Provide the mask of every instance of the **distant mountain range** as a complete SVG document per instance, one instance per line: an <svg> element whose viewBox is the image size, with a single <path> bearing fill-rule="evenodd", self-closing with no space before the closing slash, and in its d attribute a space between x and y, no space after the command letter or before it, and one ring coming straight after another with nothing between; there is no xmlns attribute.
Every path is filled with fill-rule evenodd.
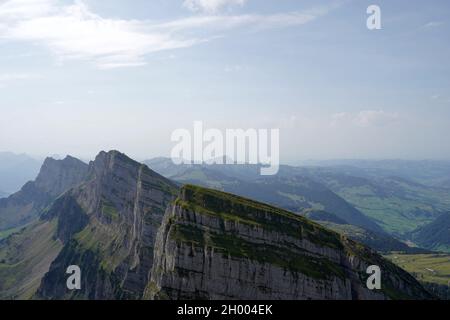
<svg viewBox="0 0 450 320"><path fill-rule="evenodd" d="M443 213L450 209L450 192L446 189L424 185L398 176L385 176L381 173L377 175L363 177L353 174L351 170L342 171L331 168L297 168L296 172L311 178L325 185L373 220L388 233L401 237L407 233L423 225L431 222Z"/></svg>
<svg viewBox="0 0 450 320"><path fill-rule="evenodd" d="M412 276L367 247L298 214L304 209L330 211L318 217L337 224L352 223L384 233L378 225L325 186L312 180L296 177L264 180L252 174L255 168L224 167L222 172L194 168L178 175L200 181L207 177L207 183L263 198L267 193L272 201L280 201L294 209L295 213L240 196L190 184L182 186L166 178L117 151L102 152L89 165L70 157L63 160L46 160L36 180L28 183L17 193L2 201L0 217L5 225L14 228L0 243L0 299L310 299L429 299L434 298ZM366 270L369 265L378 265L383 270L382 290L371 291L366 288ZM70 264L81 267L83 277L81 290L70 291L66 286L66 269Z"/></svg>
<svg viewBox="0 0 450 320"><path fill-rule="evenodd" d="M308 177L295 174L289 174L285 172L287 167L282 167L282 173L276 176L264 177L260 176L258 166L248 165L174 165L169 158L163 161L160 157L157 161L149 161L145 162L156 171L169 178L182 183L192 183L237 194L275 205L297 213L305 208L314 208L332 212L337 216L354 225L360 226L378 232L383 231L375 222L368 218L324 185Z"/></svg>
<svg viewBox="0 0 450 320"><path fill-rule="evenodd" d="M428 186L441 187L449 187L450 177L450 160L445 161L443 160L324 160L320 161L304 161L301 166L327 167L339 172L362 177L389 177L394 176L402 178Z"/></svg>
<svg viewBox="0 0 450 320"><path fill-rule="evenodd" d="M410 233L416 229L432 222L443 213L450 210L450 191L442 188L426 186L405 178L393 176L385 176L381 171L377 176L373 168L370 175L361 173L361 168L339 167L301 167L281 166L278 175L273 177L260 177L257 165L174 165L170 159L158 158L145 162L163 175L181 183L193 183L238 194L272 204L297 213L307 208L325 211L333 214L352 226L373 232L382 237L390 235L391 240L382 242L392 244L392 237L411 242ZM352 228L346 228L350 234Z"/></svg>
<svg viewBox="0 0 450 320"><path fill-rule="evenodd" d="M23 154L20 155L8 152L0 152L0 198L16 192L27 182L36 178L37 175L42 162Z"/></svg>

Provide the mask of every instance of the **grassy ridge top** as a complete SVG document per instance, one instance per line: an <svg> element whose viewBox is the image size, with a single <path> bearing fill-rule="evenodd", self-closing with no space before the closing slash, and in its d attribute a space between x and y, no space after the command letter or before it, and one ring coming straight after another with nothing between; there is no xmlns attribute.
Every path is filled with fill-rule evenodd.
<svg viewBox="0 0 450 320"><path fill-rule="evenodd" d="M285 210L228 193L192 185L185 185L181 190L181 195L176 201L177 204L200 213L215 216L224 220L230 220L289 235L296 238L305 238L316 244L342 250L342 244L340 240L340 235L321 226L305 218Z"/></svg>
<svg viewBox="0 0 450 320"><path fill-rule="evenodd" d="M211 247L217 252L221 252L225 255L266 263L304 274L317 279L327 279L334 276L345 279L345 273L342 267L325 257L319 257L308 254L306 250L297 246L294 241L284 240L278 241L276 236L273 242L261 243L253 242L235 230L231 230L225 227L225 221L257 228L290 236L296 239L306 239L320 246L341 250L343 246L337 233L328 230L302 217L281 209L231 194L192 185L186 185L181 190L180 197L175 201L175 205L180 206L184 209L222 220L219 229L206 225L202 225L179 217L171 221L171 238L177 241L190 244L200 248Z"/></svg>

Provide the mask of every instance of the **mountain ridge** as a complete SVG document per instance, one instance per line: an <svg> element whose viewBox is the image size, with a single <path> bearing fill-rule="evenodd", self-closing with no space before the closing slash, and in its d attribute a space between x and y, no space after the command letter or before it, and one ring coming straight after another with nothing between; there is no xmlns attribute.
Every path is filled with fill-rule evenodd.
<svg viewBox="0 0 450 320"><path fill-rule="evenodd" d="M157 236L156 264L147 293L149 298L178 299L363 299L409 298L423 294L422 298L431 298L414 278L366 247L293 213L272 206L220 191L185 184L181 190L180 195L170 207ZM367 266L373 264L380 265L384 275L384 291L373 291L366 289L364 276ZM400 285L404 290L397 290ZM186 283L185 278L191 279Z"/></svg>
<svg viewBox="0 0 450 320"><path fill-rule="evenodd" d="M41 211L45 209L54 200L61 194L80 183L86 178L88 165L77 159L69 156L62 160L56 160L51 158L47 158L42 165L39 173L35 180L27 182L19 191L6 198L0 199L0 231L25 225L38 217Z"/></svg>
<svg viewBox="0 0 450 320"><path fill-rule="evenodd" d="M178 185L138 162L117 151L100 152L89 165L82 182L63 192L39 214L39 219L0 242L0 298L29 299L119 299L170 298L167 281L177 289L186 282L186 273L170 274L170 263L188 261L193 250L203 250L205 254L196 255L197 259L208 257L213 265L231 266L228 282L240 278L239 273L243 266L259 269L274 275L235 284L235 288L220 286L221 280L205 269L203 277L209 283L201 282L191 272L188 279L194 291L203 294L189 297L215 299L219 297L249 297L246 292L259 292L255 297L341 299L432 298L410 275L390 264L372 250L291 212L238 196L200 187L189 186L179 189ZM164 244L165 235L177 229L178 224L186 224L186 219L200 230L204 245L198 246L184 244L180 247ZM364 288L364 272L367 262L380 264L384 268L387 292L371 292ZM82 289L73 291L66 288L66 267L77 264L82 269ZM56 192L60 185L37 184L49 192ZM292 271L302 280L292 288ZM43 177L54 177L54 170L43 170ZM185 190L201 190L193 197L188 195ZM204 284L212 290L209 295L204 295ZM196 269L204 264L190 264ZM36 261L40 261L39 268L35 268ZM229 246L229 240L238 245Z"/></svg>
<svg viewBox="0 0 450 320"><path fill-rule="evenodd" d="M74 214L71 220L66 221L64 230L70 230L76 220L78 224L64 240L64 246L55 261L50 265L49 272L45 275L37 292L37 297L44 299L54 298L61 299L73 298L80 299L138 299L142 294L152 265L154 237L165 209L176 188L173 183L154 172L144 165L133 160L118 151L101 152L89 166L88 181L79 187L73 189L65 195L65 202L72 204ZM75 264L90 271L86 273L87 283L80 292L67 292L64 283L64 265ZM52 220L63 212L67 212L67 208L62 210L57 208L45 218Z"/></svg>
<svg viewBox="0 0 450 320"><path fill-rule="evenodd" d="M349 203L324 185L306 176L297 174L291 175L284 174L279 177L260 177L257 165L185 165L177 166L172 163L170 159L158 158L157 161L145 161L147 163L156 165L154 169L169 178L182 183L191 183L241 195L250 198L275 205L294 212L300 211L307 207L319 206L319 208L333 213L340 218L352 224L381 233L384 232L375 222L363 214ZM280 166L280 174L286 170L287 166Z"/></svg>

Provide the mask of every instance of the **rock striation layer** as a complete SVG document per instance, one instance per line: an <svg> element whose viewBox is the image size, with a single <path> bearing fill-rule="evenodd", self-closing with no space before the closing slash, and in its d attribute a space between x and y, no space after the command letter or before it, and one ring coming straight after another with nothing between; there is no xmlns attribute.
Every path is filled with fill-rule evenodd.
<svg viewBox="0 0 450 320"><path fill-rule="evenodd" d="M430 296L413 277L364 246L326 229L315 223L286 211L229 194L193 186L185 186L174 203L168 208L156 240L154 264L151 280L146 290L146 297L153 299L365 299L430 298ZM367 268L371 265L379 265L382 271L382 289L372 291L366 288Z"/></svg>

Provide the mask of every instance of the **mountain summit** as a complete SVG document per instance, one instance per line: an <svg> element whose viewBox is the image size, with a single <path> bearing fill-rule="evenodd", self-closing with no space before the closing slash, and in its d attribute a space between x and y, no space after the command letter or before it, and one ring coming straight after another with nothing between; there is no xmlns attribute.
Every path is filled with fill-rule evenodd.
<svg viewBox="0 0 450 320"><path fill-rule="evenodd" d="M30 222L38 216L40 212L53 202L59 195L84 181L87 175L88 165L77 159L69 156L62 160L56 160L48 157L44 162L35 181L31 181L25 184L20 191L8 197L0 200L0 231L24 225Z"/></svg>

